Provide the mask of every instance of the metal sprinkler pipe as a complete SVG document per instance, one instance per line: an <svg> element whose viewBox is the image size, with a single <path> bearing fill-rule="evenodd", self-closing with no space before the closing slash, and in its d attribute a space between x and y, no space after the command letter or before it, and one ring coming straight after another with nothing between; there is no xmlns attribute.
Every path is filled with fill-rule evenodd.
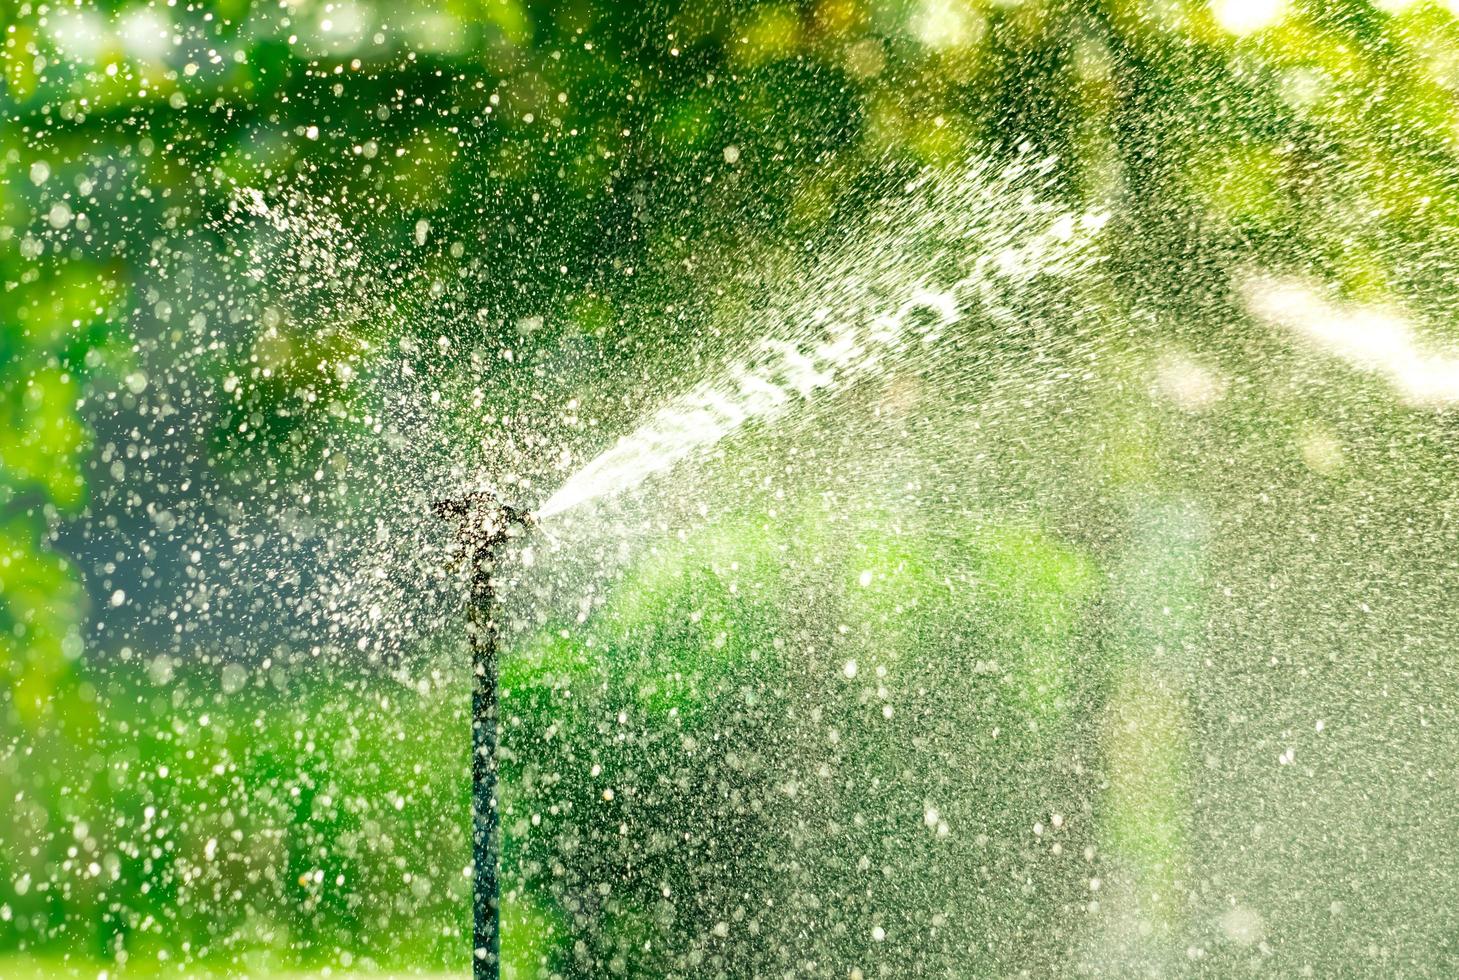
<svg viewBox="0 0 1459 980"><path fill-rule="evenodd" d="M536 523L531 514L502 503L488 493L477 491L433 504L437 517L456 521L459 541L471 576L466 625L471 653L472 689L471 723L472 727L473 969L474 980L498 980L500 973L500 887L498 877L500 851L497 782L498 663L497 652L500 628L493 574L500 560L500 547Z"/></svg>

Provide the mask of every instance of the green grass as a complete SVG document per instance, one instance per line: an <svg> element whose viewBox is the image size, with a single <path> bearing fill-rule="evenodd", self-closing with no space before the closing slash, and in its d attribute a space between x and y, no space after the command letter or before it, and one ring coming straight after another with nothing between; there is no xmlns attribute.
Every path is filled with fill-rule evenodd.
<svg viewBox="0 0 1459 980"><path fill-rule="evenodd" d="M108 980L160 980L185 977L189 980L209 980L227 978L247 978L251 980L384 980L455 980L469 977L469 969L452 972L373 972L339 968L322 968L311 970L276 969L267 967L256 970L248 968L201 967L194 964L159 964L155 962L132 964L119 968L88 959L35 957L19 954L0 956L0 980L99 980L104 977Z"/></svg>

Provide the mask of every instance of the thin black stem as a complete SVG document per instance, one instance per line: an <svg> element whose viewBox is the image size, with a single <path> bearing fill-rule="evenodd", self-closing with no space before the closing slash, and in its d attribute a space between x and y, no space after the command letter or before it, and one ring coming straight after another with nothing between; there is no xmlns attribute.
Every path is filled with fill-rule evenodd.
<svg viewBox="0 0 1459 980"><path fill-rule="evenodd" d="M497 683L497 631L495 598L490 579L492 556L489 548L479 547L473 557L475 564L468 624L471 644L472 692L472 825L474 880L473 903L473 980L498 980L500 973L500 922L498 868L499 846L497 800L497 730L498 708Z"/></svg>
<svg viewBox="0 0 1459 980"><path fill-rule="evenodd" d="M467 621L471 655L472 683L472 744L473 980L498 980L500 973L500 887L498 877L500 851L497 742L498 738L498 613L493 576L498 558L498 548L536 523L530 514L501 503L488 493L476 490L460 497L436 501L432 507L439 518L454 520L470 563L471 583Z"/></svg>

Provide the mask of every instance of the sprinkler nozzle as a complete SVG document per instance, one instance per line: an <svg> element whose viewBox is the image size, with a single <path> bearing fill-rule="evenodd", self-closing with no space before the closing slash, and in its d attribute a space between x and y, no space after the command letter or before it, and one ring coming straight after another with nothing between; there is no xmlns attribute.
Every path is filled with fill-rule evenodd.
<svg viewBox="0 0 1459 980"><path fill-rule="evenodd" d="M503 503L487 491L472 491L457 497L435 501L431 507L439 518L457 520L462 541L476 548L490 548L516 536L537 525L536 517L531 512Z"/></svg>

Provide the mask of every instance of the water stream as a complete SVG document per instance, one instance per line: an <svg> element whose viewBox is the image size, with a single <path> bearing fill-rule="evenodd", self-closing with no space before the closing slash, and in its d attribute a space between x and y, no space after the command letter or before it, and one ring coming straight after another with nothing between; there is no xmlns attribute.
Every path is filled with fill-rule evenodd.
<svg viewBox="0 0 1459 980"><path fill-rule="evenodd" d="M1029 167L1013 167L1000 172L984 164L952 176L928 176L906 187L906 195L870 223L877 233L832 258L780 299L771 334L755 342L749 355L664 405L637 429L572 473L536 511L543 520L598 498L620 494L691 455L704 451L751 420L768 420L825 390L853 384L860 375L891 369L913 347L933 350L970 311L997 314L1001 295L1045 276L1065 276L1085 271L1097 261L1092 241L1107 218L1102 212L1071 213L1028 198L1028 191L1053 163L1049 159ZM951 280L932 278L930 270L952 250L957 273ZM935 242L924 239L928 230L938 233Z"/></svg>

